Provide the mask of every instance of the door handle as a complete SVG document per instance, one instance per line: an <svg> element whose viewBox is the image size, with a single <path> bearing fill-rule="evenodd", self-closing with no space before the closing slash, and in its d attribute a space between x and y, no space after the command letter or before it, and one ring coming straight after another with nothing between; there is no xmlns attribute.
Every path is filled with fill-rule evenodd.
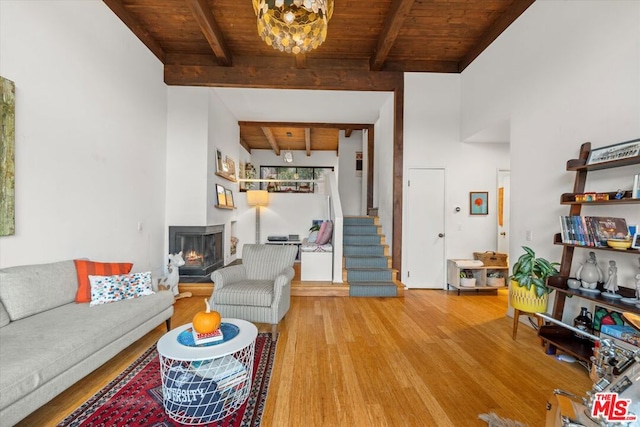
<svg viewBox="0 0 640 427"><path fill-rule="evenodd" d="M444 237L444 233L439 233L438 236L439 237L441 238Z"/></svg>

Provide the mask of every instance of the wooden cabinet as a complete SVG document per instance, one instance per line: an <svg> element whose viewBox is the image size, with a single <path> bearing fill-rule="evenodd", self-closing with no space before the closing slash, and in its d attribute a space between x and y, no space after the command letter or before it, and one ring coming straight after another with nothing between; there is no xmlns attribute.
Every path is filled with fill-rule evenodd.
<svg viewBox="0 0 640 427"><path fill-rule="evenodd" d="M640 251L636 249L630 249L623 251L607 247L582 246L564 243L559 233L554 236L554 244L563 246L563 251L560 268L560 275L549 279L548 285L556 291L556 296L552 312L552 316L557 319L562 319L567 296L573 296L596 302L600 305L605 305L620 311L640 312L636 306L603 297L599 294L589 294L576 290L569 289L567 285L575 249L583 247L595 251L612 251L616 253L624 253L638 256ZM616 205L631 204L640 204L640 199L631 199L630 191L625 193L623 199L617 200L612 197L608 200L596 201L577 201L575 195L585 193L587 174L594 171L621 167L631 165L640 164L640 156L590 165L586 164L591 148L590 143L586 143L581 146L579 159L568 160L566 170L576 173L573 192L561 195L561 204L570 206L569 216L579 216L583 205L592 204L608 204L614 209ZM555 352L556 348L587 362L592 354L592 344L587 341L579 339L568 329L555 325L543 325L539 331L539 336L543 338L549 346L549 352ZM636 290L621 287L618 293L625 297L633 297ZM602 284L598 284L598 289L603 291ZM617 193L614 191L607 193L613 196Z"/></svg>

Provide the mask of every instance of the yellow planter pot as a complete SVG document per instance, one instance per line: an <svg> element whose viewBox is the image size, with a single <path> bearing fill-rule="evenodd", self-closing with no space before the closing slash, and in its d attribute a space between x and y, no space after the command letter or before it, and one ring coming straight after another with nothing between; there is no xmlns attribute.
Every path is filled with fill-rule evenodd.
<svg viewBox="0 0 640 427"><path fill-rule="evenodd" d="M517 282L512 280L510 283L509 294L510 303L513 308L525 312L533 313L540 312L546 312L548 301L548 293L545 293L541 298L536 295L535 287L533 286L528 290Z"/></svg>

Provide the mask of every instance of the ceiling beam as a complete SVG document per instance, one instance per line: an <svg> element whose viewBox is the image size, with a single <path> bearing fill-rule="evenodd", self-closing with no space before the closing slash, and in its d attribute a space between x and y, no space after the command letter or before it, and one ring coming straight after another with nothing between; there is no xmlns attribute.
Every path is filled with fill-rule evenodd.
<svg viewBox="0 0 640 427"><path fill-rule="evenodd" d="M399 0L392 2L386 17L383 29L379 36L377 45L370 59L370 69L373 71L380 71L392 47L395 42L401 28L413 5L416 0Z"/></svg>
<svg viewBox="0 0 640 427"><path fill-rule="evenodd" d="M180 86L233 87L254 88L338 90L367 91L394 91L402 81L404 75L399 72L387 72L383 71L375 72L355 70L317 70L279 69L266 67L240 66L227 67L196 65L165 65L164 70L164 80L166 84Z"/></svg>
<svg viewBox="0 0 640 427"><path fill-rule="evenodd" d="M353 130L352 128L348 128L346 129L345 130L345 137L348 138L351 136Z"/></svg>
<svg viewBox="0 0 640 427"><path fill-rule="evenodd" d="M327 129L338 128L343 128L347 127L355 129L367 129L373 127L374 123L328 123L324 122L320 123L302 122L271 122L249 121L238 121L239 126L272 127L308 128L323 128Z"/></svg>
<svg viewBox="0 0 640 427"><path fill-rule="evenodd" d="M219 64L226 66L230 66L232 62L232 56L226 44L221 30L214 18L213 14L206 0L185 0L199 26L203 34L207 40L215 55Z"/></svg>
<svg viewBox="0 0 640 427"><path fill-rule="evenodd" d="M264 134L274 151L277 156L281 155L280 154L280 148L277 141L274 136L269 127L263 127L261 128Z"/></svg>
<svg viewBox="0 0 640 427"><path fill-rule="evenodd" d="M305 139L306 153L307 157L310 157L311 153L311 129L307 127L304 129L305 133Z"/></svg>
<svg viewBox="0 0 640 427"><path fill-rule="evenodd" d="M533 4L535 0L519 0L513 2L509 8L486 30L483 36L477 44L467 52L467 54L458 62L458 72L461 72L477 57L513 22L532 4Z"/></svg>
<svg viewBox="0 0 640 427"><path fill-rule="evenodd" d="M251 148L246 141L244 141L241 137L240 139L240 145L249 153L251 153Z"/></svg>
<svg viewBox="0 0 640 427"><path fill-rule="evenodd" d="M166 54L160 45L156 41L133 17L126 9L121 0L102 0L147 47L163 64L165 62Z"/></svg>

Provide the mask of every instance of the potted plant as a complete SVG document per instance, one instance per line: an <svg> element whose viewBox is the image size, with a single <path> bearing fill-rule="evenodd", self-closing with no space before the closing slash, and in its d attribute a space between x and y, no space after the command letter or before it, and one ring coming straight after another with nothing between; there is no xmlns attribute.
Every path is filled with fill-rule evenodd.
<svg viewBox="0 0 640 427"><path fill-rule="evenodd" d="M548 300L548 294L553 290L546 285L548 278L559 274L559 272L556 268L560 263L551 262L543 258L536 258L535 253L531 248L523 246L525 253L521 255L513 266L512 274L510 278L509 296L511 305L516 309L525 312L533 313L546 311Z"/></svg>
<svg viewBox="0 0 640 427"><path fill-rule="evenodd" d="M504 274L500 271L495 270L490 272L487 275L487 286L497 287L501 287L505 285L505 283Z"/></svg>
<svg viewBox="0 0 640 427"><path fill-rule="evenodd" d="M466 270L466 269L460 271L460 286L465 287L474 287L476 283L476 279L473 274L474 273L470 270Z"/></svg>

